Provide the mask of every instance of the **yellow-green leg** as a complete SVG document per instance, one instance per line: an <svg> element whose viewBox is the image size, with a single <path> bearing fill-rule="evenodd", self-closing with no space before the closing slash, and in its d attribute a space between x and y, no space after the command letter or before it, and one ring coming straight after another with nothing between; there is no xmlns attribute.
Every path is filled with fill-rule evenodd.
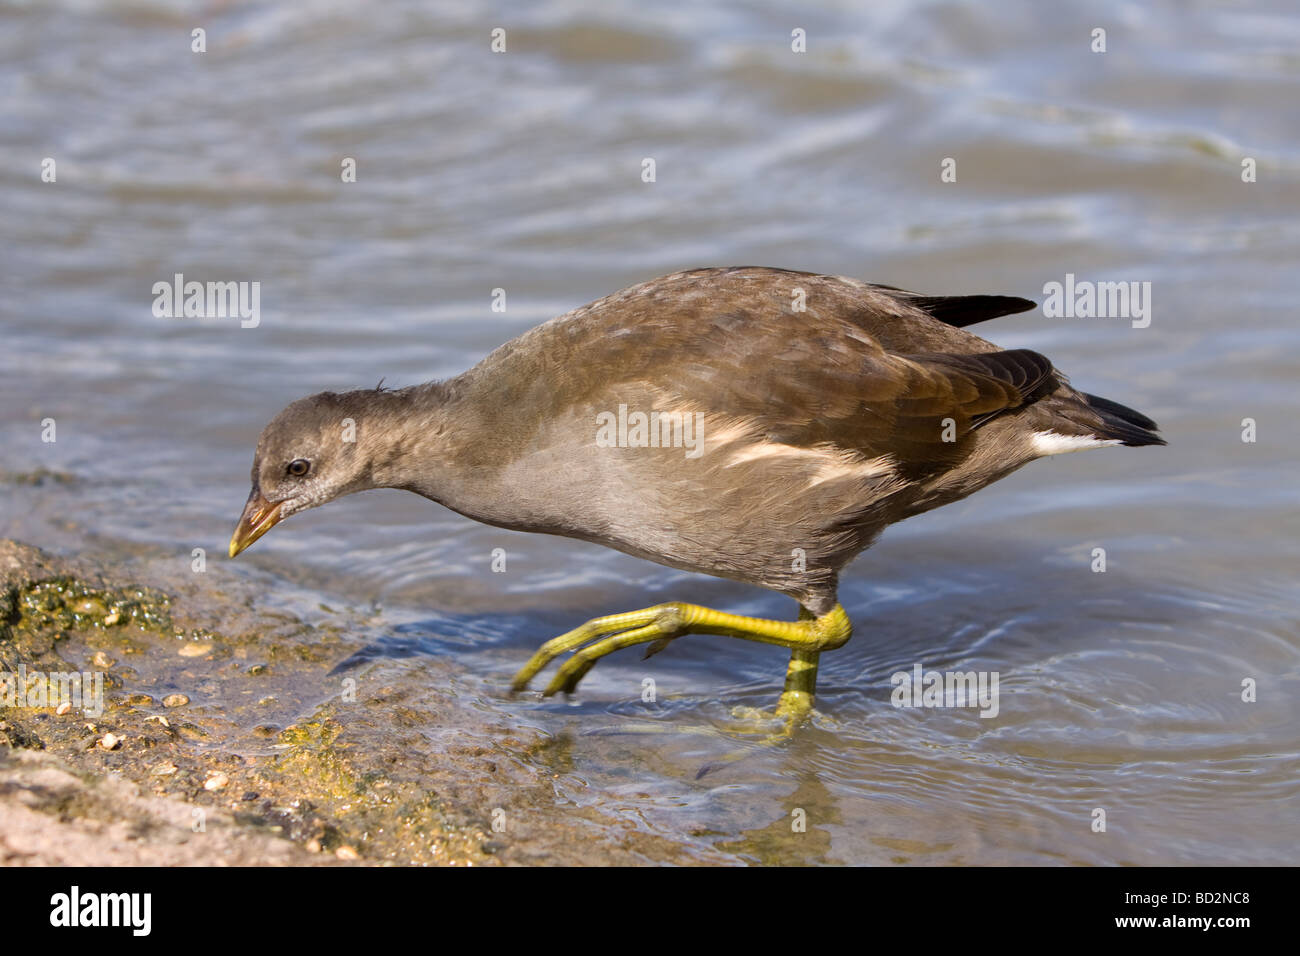
<svg viewBox="0 0 1300 956"><path fill-rule="evenodd" d="M777 718L796 719L804 717L811 711L814 698L820 651L795 649L791 654L783 691L777 705L776 714Z"/></svg>
<svg viewBox="0 0 1300 956"><path fill-rule="evenodd" d="M841 647L850 637L851 625L846 612L838 603L824 615L814 616L804 611L798 621L778 621L731 614L696 605L673 602L635 611L596 618L542 646L512 681L514 689L520 690L553 659L572 650L572 657L562 665L543 693L548 696L562 690L570 694L599 659L619 649L639 644L670 640L689 633L718 634L790 648L792 653L776 715L789 721L804 717L812 708L820 651Z"/></svg>

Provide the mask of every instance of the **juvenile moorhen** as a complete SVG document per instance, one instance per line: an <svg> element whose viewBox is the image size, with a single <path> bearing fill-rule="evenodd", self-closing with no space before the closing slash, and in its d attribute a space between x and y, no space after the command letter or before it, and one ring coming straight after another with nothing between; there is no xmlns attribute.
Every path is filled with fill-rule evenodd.
<svg viewBox="0 0 1300 956"><path fill-rule="evenodd" d="M402 388L320 393L289 404L262 431L253 463L251 492L229 547L232 558L287 516L352 492L379 487L411 490L475 520L501 527L584 539L669 566L743 581L791 596L802 606L798 621L766 620L675 602L594 619L544 645L515 677L520 689L553 658L574 650L545 690L571 692L598 659L620 648L649 643L651 653L687 633L719 634L788 647L792 654L777 714L792 720L811 708L820 652L846 643L851 623L836 598L838 573L891 523L962 498L1039 457L1109 445L1164 445L1151 419L1123 405L1075 390L1042 354L1025 349L1003 350L964 329L971 324L1034 307L1029 300L999 296L927 296L847 278L766 267L692 269L644 282L557 317L508 342L456 379Z"/></svg>

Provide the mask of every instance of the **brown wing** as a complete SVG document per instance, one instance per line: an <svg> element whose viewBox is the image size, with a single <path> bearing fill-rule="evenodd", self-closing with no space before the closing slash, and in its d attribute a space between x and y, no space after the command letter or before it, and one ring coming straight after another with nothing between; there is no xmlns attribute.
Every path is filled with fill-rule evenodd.
<svg viewBox="0 0 1300 956"><path fill-rule="evenodd" d="M1025 404L1057 384L1050 360L1031 350L1013 350L978 353L887 353L872 341L829 329L780 336L756 335L754 328L739 343L730 334L725 345L715 335L700 351L701 362L676 363L664 369L652 384L689 403L717 414L752 421L770 440L795 447L834 446L874 458L888 456L898 463L900 473L912 479L949 466L970 452L969 435L996 416Z"/></svg>
<svg viewBox="0 0 1300 956"><path fill-rule="evenodd" d="M622 291L537 328L488 357L472 374L490 377L500 401L500 434L532 430L511 411L522 406L534 410L528 420L550 420L564 407L616 408L630 397L651 391L675 403L748 424L772 441L797 447L831 446L873 457L891 456L903 474L913 478L947 467L970 452L972 432L994 416L1022 405L1056 379L1047 358L1027 350L999 351L985 340L912 309L863 283L770 270L736 269L675 274ZM806 312L791 311L793 282L807 287Z"/></svg>

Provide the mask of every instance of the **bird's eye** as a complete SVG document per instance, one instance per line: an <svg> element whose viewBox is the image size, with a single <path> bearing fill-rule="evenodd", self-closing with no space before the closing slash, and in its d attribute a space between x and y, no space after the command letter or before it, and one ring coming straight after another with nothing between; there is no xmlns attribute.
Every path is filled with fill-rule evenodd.
<svg viewBox="0 0 1300 956"><path fill-rule="evenodd" d="M307 474L310 470L311 464L307 459L295 459L287 465L287 474L294 477L301 477Z"/></svg>

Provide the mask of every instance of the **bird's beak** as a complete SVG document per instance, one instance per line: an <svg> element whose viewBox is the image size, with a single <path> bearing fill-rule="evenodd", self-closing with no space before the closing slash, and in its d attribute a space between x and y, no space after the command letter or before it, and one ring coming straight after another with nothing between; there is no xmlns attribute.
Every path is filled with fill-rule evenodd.
<svg viewBox="0 0 1300 956"><path fill-rule="evenodd" d="M249 497L229 544L229 556L233 558L243 551L279 522L282 502L272 503L265 499L258 488L254 487Z"/></svg>

